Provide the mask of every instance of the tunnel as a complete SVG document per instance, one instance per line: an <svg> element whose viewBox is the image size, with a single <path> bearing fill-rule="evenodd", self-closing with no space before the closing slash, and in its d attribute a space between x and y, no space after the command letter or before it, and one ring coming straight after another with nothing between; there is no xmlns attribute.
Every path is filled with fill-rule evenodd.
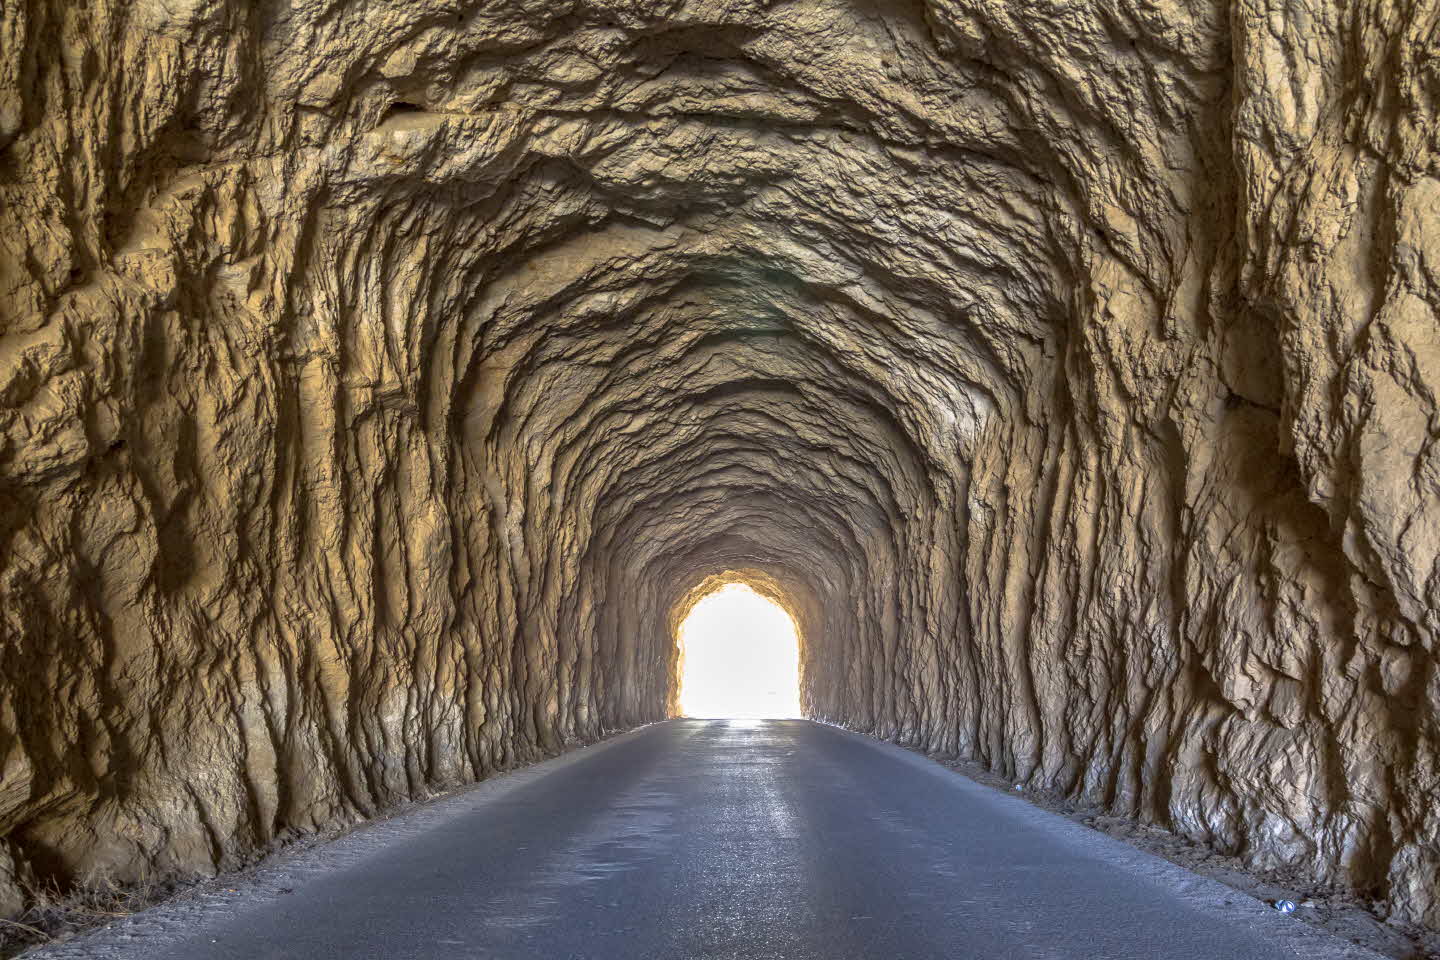
<svg viewBox="0 0 1440 960"><path fill-rule="evenodd" d="M750 586L744 573L731 571L689 592L677 613L681 619L675 634L678 649L676 714L687 717L721 719L778 719L802 717L799 703L801 638L793 616L786 609L783 593L774 600Z"/></svg>
<svg viewBox="0 0 1440 960"><path fill-rule="evenodd" d="M36 887L215 876L294 843L681 713L679 630L689 609L722 584L738 583L778 605L796 626L803 717L979 767L1008 782L1163 829L1263 870L1288 870L1373 900L1390 921L1440 927L1440 481L1436 97L1430 5L1072 0L264 0L17 0L0 13L0 918L21 918Z"/></svg>

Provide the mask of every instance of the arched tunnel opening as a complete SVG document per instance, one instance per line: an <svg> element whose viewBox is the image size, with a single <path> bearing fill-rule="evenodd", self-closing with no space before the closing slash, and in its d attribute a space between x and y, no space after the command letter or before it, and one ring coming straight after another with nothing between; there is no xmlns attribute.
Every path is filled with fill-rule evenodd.
<svg viewBox="0 0 1440 960"><path fill-rule="evenodd" d="M1395 930L1440 928L1440 443L1440 281L1430 15L1384 0L1328 5L995 0L359 0L355 2L15 0L0 13L0 921L36 925L37 891L192 881L437 795L675 721L677 757L708 742L696 714L776 711L971 767L1021 795L1155 829L1265 877L1290 876L1372 905ZM749 708L702 701L685 672L711 655L684 624L731 583L776 606L794 628L776 700ZM786 849L804 797L768 789L767 849ZM621 811L645 806L618 775L586 785ZM743 745L778 771L792 756L757 734ZM734 747L716 805L751 780ZM914 858L925 846L877 813Z"/></svg>
<svg viewBox="0 0 1440 960"><path fill-rule="evenodd" d="M715 578L691 591L678 612L680 624L676 634L678 657L678 714L694 718L776 719L800 717L802 643L795 621L783 606L783 597L773 600L751 586L742 576L733 573Z"/></svg>

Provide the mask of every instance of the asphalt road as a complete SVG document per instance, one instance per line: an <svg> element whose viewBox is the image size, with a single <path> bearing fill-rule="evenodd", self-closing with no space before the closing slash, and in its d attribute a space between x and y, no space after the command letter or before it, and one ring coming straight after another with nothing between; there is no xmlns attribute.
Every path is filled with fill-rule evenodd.
<svg viewBox="0 0 1440 960"><path fill-rule="evenodd" d="M279 861L234 887L158 908L39 955L123 960L517 958L623 960L700 958L886 960L897 958L1255 960L1372 957L1240 894L1012 797L975 783L912 753L809 721L677 721L654 725L369 826L322 848Z"/></svg>

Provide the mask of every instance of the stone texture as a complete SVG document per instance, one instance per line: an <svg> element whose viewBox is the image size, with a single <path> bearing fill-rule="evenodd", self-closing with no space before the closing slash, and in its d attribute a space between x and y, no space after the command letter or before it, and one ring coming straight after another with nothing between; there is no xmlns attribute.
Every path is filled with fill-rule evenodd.
<svg viewBox="0 0 1440 960"><path fill-rule="evenodd" d="M19 872L64 882L212 872L314 831L666 714L674 699L674 626L705 580L731 570L788 607L803 631L804 704L811 715L945 753L1178 830L1264 866L1288 865L1377 896L1400 918L1440 925L1440 613L1440 223L1433 1L1181 0L304 0L15 0L0 11L0 909L12 910Z"/></svg>

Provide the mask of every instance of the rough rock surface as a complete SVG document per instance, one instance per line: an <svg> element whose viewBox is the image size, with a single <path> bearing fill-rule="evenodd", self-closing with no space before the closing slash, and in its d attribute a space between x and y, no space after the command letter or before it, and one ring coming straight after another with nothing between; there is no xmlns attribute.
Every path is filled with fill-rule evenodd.
<svg viewBox="0 0 1440 960"><path fill-rule="evenodd" d="M730 568L787 605L803 631L804 704L811 715L945 753L1172 828L1263 865L1295 865L1386 900L1397 918L1440 924L1440 402L1440 201L1435 0L1025 0L11 0L0 9L0 910L15 902L14 879L212 872L307 832L666 714L674 699L674 624L700 584Z"/></svg>

